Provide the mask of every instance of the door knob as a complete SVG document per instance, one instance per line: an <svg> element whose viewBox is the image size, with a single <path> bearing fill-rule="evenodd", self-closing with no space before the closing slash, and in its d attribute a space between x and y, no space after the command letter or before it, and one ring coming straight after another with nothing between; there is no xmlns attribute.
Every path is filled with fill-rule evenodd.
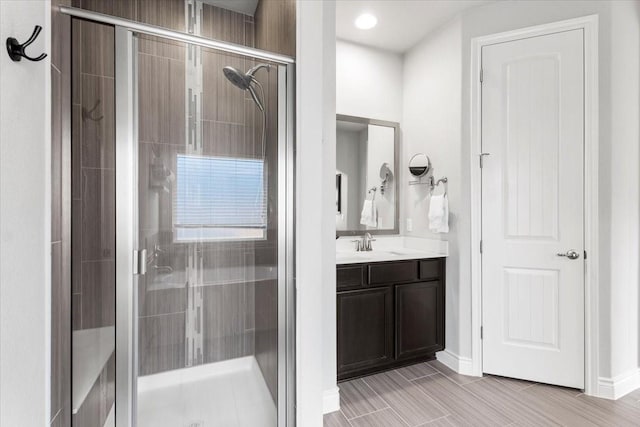
<svg viewBox="0 0 640 427"><path fill-rule="evenodd" d="M579 258L580 256L578 252L572 249L564 253L557 253L557 256L562 257L566 257L569 259L574 260Z"/></svg>

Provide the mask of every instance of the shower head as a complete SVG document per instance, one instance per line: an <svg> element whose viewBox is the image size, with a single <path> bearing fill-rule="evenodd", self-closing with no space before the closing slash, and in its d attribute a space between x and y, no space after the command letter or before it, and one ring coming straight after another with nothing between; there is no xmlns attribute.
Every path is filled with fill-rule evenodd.
<svg viewBox="0 0 640 427"><path fill-rule="evenodd" d="M245 74L235 68L230 66L226 66L223 68L223 72L226 78L235 86L243 90L249 91L252 98L260 110L264 112L264 106L260 98L255 91L253 84L254 83L260 87L260 83L252 76L260 69L265 68L269 69L270 65L266 64L259 64L249 69Z"/></svg>
<svg viewBox="0 0 640 427"><path fill-rule="evenodd" d="M248 90L251 85L253 79L251 75L247 74L241 72L235 68L230 66L225 66L223 69L223 73L228 80L237 87L243 90Z"/></svg>

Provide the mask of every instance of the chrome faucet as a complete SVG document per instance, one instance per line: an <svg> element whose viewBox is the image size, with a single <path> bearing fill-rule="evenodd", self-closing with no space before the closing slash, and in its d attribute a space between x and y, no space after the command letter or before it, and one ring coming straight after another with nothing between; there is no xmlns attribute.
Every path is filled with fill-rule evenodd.
<svg viewBox="0 0 640 427"><path fill-rule="evenodd" d="M356 239L351 241L355 243L356 243L356 251L360 252L361 251L371 251L373 250L371 242L375 241L377 239L373 239L371 234L368 231L361 239Z"/></svg>
<svg viewBox="0 0 640 427"><path fill-rule="evenodd" d="M366 251L371 251L373 250L371 242L375 241L376 240L372 238L372 236L368 231L363 237L362 244L363 250Z"/></svg>

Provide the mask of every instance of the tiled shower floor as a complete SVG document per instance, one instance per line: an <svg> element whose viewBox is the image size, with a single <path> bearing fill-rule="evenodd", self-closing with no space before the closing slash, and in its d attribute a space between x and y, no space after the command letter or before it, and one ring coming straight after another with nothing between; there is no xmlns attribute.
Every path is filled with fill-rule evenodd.
<svg viewBox="0 0 640 427"><path fill-rule="evenodd" d="M142 377L138 384L138 427L144 427L261 427L276 427L276 407L254 357L246 357L238 359Z"/></svg>

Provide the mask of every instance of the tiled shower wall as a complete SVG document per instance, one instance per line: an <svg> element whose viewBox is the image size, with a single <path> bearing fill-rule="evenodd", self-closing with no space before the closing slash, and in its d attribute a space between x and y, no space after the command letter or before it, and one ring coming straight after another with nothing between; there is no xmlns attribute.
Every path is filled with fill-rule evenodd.
<svg viewBox="0 0 640 427"><path fill-rule="evenodd" d="M173 233L173 187L170 182L165 188L154 188L149 169L152 164L159 165L176 174L176 155L191 152L186 139L187 120L185 62L187 51L183 44L150 38L140 39L139 66L139 138L141 159L139 163L140 225L140 245L156 256L151 258L147 273L139 282L139 373L145 375L254 354L254 300L253 285L250 280L254 260L255 242L175 243ZM232 86L222 75L222 66L230 65L243 70L252 65L248 60L201 48L202 62L201 146L197 153L208 156L255 157L259 152L256 144L254 120L255 107L248 95ZM203 4L201 35L253 47L253 18ZM196 259L202 276L189 287L185 286L184 274L189 257ZM176 9L173 13L178 17L170 20L176 29L184 31L186 19ZM189 319L201 322L194 325Z"/></svg>
<svg viewBox="0 0 640 427"><path fill-rule="evenodd" d="M114 31L112 27L95 23L71 19L71 54L72 60L71 109L72 135L71 150L72 268L71 281L72 303L72 325L74 331L115 326L115 112ZM92 382L87 395L74 413L72 419L73 426L102 426L115 401L115 355L113 351L106 364L96 372L97 378L89 377ZM88 354L82 356L74 353L74 357L98 357ZM74 377L74 387L82 380Z"/></svg>
<svg viewBox="0 0 640 427"><path fill-rule="evenodd" d="M255 354L275 401L277 377L277 286L270 274L263 278L261 273L277 265L277 169L273 166L269 178L270 207L268 240L258 242L233 242L199 245L196 249L204 267L200 291L203 313L199 352L190 351L190 334L187 323L190 294L180 279L163 283L159 267L170 267L175 272L184 271L189 247L173 243L171 193L151 188L148 168L153 161L159 161L175 173L175 155L186 150L185 46L147 37L140 39L138 61L141 76L139 93L140 187L140 240L151 256L157 246L160 250L139 285L139 373L143 375ZM74 22L72 115L74 140L72 165L73 259L73 330L113 325L115 300L114 255L114 128L114 30L97 24ZM225 81L220 69L227 64L244 71L254 64L249 60L202 49L203 79L202 130L203 154L242 157L260 156L261 116L249 96ZM251 46L260 42L260 47L290 54L295 51L295 1L262 0L257 13L264 22L257 22L251 17L203 4L201 36ZM185 0L73 0L73 6L182 31L186 31ZM277 72L267 74L262 71L256 76L263 82L269 113L268 164L276 165L277 117ZM112 401L112 381L108 366L99 379L105 388L95 390L104 399ZM281 26L288 36L267 31L256 37L256 26L264 28L270 24ZM109 402L104 401L94 407L110 407Z"/></svg>
<svg viewBox="0 0 640 427"><path fill-rule="evenodd" d="M72 54L73 60L72 109L73 136L72 141L72 183L73 271L72 276L73 324L74 330L95 328L115 325L115 113L114 56L114 31L112 27L73 19L72 24Z"/></svg>
<svg viewBox="0 0 640 427"><path fill-rule="evenodd" d="M114 141L113 30L91 23L75 23L74 33L78 35L74 57L74 87L73 108L75 130L81 143L74 152L74 217L75 261L73 290L74 330L113 325L114 283L113 243L114 169L113 145ZM171 246L171 198L148 190L148 167L154 157L160 157L168 165L173 165L175 154L185 151L185 45L146 38L139 42L140 93L139 139L141 157L140 190L141 194L140 217L142 235L150 254L157 244L168 250L156 264L170 266L177 271L184 268L184 248ZM242 69L248 66L243 59L206 51L203 55L204 85L203 132L204 154L231 155L254 152L253 106L243 93L222 80L221 66L232 65ZM146 286L154 281L155 269L149 268L149 274L141 282L139 299L140 373L144 375L185 366L185 288ZM225 333L208 328L212 336L205 336L203 361L207 362L253 354L253 285L244 284L205 289L204 300L212 308L204 313L214 313L217 304L243 314L235 319L223 315L220 327ZM185 0L150 1L146 0L116 1L76 0L74 6L182 31L186 29ZM253 46L253 18L203 4L202 36ZM253 263L253 246L249 243L205 246L203 253L207 266L242 268ZM219 280L206 274L204 283Z"/></svg>
<svg viewBox="0 0 640 427"><path fill-rule="evenodd" d="M59 12L58 7L70 4L70 0L51 0L51 8L51 86L52 90L51 123L51 176L52 180L51 195L52 208L51 227L51 280L52 285L51 294L51 373L51 425L55 427L66 427L70 425L71 415L71 328L70 311L71 301L70 282L71 278L70 259L71 238L70 233L70 181L69 177L71 140L71 121L69 112L70 94L70 52L68 48L70 44L70 19Z"/></svg>
<svg viewBox="0 0 640 427"><path fill-rule="evenodd" d="M277 280L264 280L255 284L255 355L273 399L277 402L278 352L278 329ZM295 57L296 51L296 0L260 0L255 15L255 47ZM264 85L267 109L267 141L276 142L278 137L277 96L277 73L269 73L267 79L263 73L256 76ZM270 219L267 243L256 251L255 262L257 266L277 266L277 224ZM269 181L269 194L276 195L278 190L277 170L273 169ZM276 144L272 143L267 151L267 159L270 164L275 164L277 160ZM271 214L273 219L277 218L277 204L273 203L274 210Z"/></svg>

